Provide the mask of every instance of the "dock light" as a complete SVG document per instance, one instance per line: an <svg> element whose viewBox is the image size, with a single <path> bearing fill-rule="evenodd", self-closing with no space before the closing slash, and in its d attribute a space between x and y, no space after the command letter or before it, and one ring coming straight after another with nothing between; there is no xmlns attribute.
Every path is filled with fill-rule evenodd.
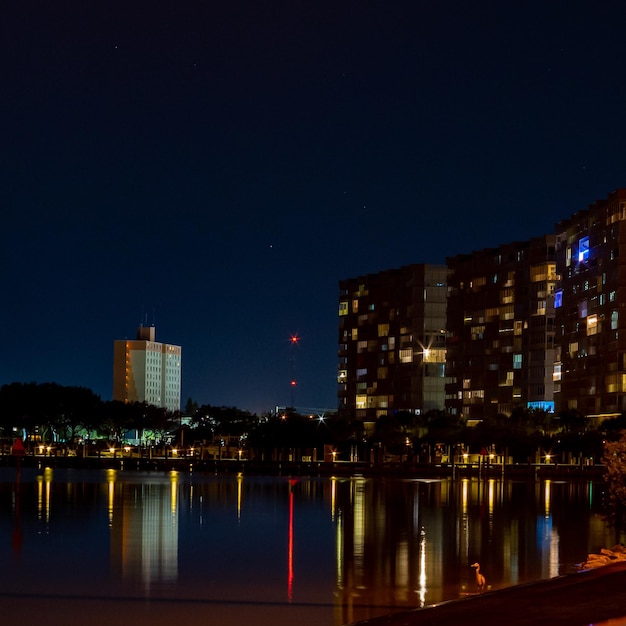
<svg viewBox="0 0 626 626"><path fill-rule="evenodd" d="M172 449L172 454L176 455L178 452L176 448Z"/></svg>
<svg viewBox="0 0 626 626"><path fill-rule="evenodd" d="M124 449L124 450L126 453L130 452L130 448L129 446L125 446Z"/></svg>
<svg viewBox="0 0 626 626"><path fill-rule="evenodd" d="M551 455L550 454L546 454L546 463L549 463L551 458Z"/></svg>
<svg viewBox="0 0 626 626"><path fill-rule="evenodd" d="M468 453L464 453L463 456L464 462L467 463L468 457Z"/></svg>
<svg viewBox="0 0 626 626"><path fill-rule="evenodd" d="M115 450L115 448L111 447L109 450L110 453L113 454L114 454Z"/></svg>

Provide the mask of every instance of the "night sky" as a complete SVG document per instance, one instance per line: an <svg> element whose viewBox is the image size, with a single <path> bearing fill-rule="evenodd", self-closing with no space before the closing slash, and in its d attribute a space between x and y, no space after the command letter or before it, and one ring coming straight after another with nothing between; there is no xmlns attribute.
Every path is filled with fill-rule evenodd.
<svg viewBox="0 0 626 626"><path fill-rule="evenodd" d="M338 280L413 263L444 263L445 257L549 233L556 223L626 183L626 4L622 1L420 1L177 0L168 2L7 0L0 16L0 155L0 257L2 348L0 383L37 381L89 387L105 400L111 399L113 339L133 338L139 323L156 324L158 340L183 346L183 406L187 399L261 412L292 401L291 374L299 381L292 398L298 407L336 407Z"/></svg>

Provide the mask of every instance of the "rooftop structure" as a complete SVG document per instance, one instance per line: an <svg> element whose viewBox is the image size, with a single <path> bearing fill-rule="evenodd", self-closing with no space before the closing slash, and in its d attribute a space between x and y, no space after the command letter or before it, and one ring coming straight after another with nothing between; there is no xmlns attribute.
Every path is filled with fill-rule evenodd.
<svg viewBox="0 0 626 626"><path fill-rule="evenodd" d="M156 330L154 326L139 326L135 340L114 340L113 377L113 399L125 402L144 402L173 411L180 410L181 384L181 346L156 342Z"/></svg>

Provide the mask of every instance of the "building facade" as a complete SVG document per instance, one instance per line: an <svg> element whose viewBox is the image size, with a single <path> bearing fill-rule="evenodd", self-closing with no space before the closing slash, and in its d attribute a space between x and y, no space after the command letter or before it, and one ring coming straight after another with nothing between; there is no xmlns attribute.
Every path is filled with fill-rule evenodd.
<svg viewBox="0 0 626 626"><path fill-rule="evenodd" d="M375 421L379 416L398 411L409 411L417 414L444 407L446 346L445 341L446 305L446 266L415 264L412 265L341 281L339 285L339 351L338 384L339 412L366 422Z"/></svg>
<svg viewBox="0 0 626 626"><path fill-rule="evenodd" d="M113 399L125 402L143 402L172 411L180 411L181 385L181 360L182 350L180 346L156 342L156 330L154 326L139 326L135 340L114 340L113 377Z"/></svg>
<svg viewBox="0 0 626 626"><path fill-rule="evenodd" d="M555 363L555 399L558 410L575 410L587 416L603 418L620 415L626 408L626 189L619 189L607 197L556 225L557 264L561 280L556 298L557 348Z"/></svg>
<svg viewBox="0 0 626 626"><path fill-rule="evenodd" d="M447 259L448 275L446 398L446 409L471 421L500 414L509 415L516 407L553 409L554 336L554 303L557 279L554 236L550 235L525 242L517 242Z"/></svg>

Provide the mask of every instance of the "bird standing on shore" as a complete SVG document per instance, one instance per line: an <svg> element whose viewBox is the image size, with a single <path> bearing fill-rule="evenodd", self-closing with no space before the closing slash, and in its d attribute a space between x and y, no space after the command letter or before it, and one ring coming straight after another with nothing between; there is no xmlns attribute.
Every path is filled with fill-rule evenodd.
<svg viewBox="0 0 626 626"><path fill-rule="evenodd" d="M480 572L480 564L477 562L473 564L472 563L471 567L476 569L475 570L476 583L479 590L480 591L484 590L486 582L485 576Z"/></svg>

